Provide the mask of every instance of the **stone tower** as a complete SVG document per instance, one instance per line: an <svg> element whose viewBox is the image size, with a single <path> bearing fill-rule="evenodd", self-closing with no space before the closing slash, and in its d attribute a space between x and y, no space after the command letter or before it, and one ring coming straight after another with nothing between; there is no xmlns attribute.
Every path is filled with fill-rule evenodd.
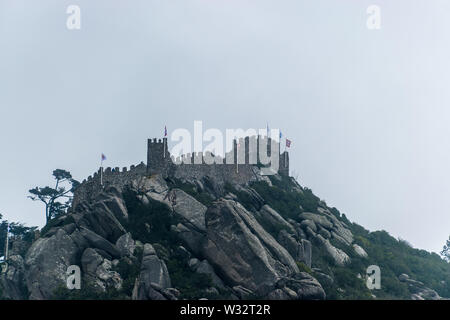
<svg viewBox="0 0 450 320"><path fill-rule="evenodd" d="M147 162L147 174L151 175L152 174L161 173L165 177L169 176L173 164L171 160L169 150L168 152L167 138L159 139L153 138L155 139L148 139Z"/></svg>
<svg viewBox="0 0 450 320"><path fill-rule="evenodd" d="M280 154L279 167L279 171L278 169L279 174L285 176L289 176L289 153L286 151L284 151L284 152Z"/></svg>

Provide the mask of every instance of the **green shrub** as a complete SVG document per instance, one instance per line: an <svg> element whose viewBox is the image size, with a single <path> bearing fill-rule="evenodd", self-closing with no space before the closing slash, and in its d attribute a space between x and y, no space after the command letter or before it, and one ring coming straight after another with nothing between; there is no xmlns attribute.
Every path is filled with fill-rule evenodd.
<svg viewBox="0 0 450 320"><path fill-rule="evenodd" d="M70 290L63 285L54 290L51 300L125 300L130 298L125 295L118 290L111 288L104 292L96 287L92 284L82 279L81 289L77 290L77 289Z"/></svg>
<svg viewBox="0 0 450 320"><path fill-rule="evenodd" d="M334 292L338 292L336 295L338 299L363 300L372 299L371 293L367 287L363 279L359 279L356 275L351 269L344 267L335 267L333 271L334 276L334 280L333 287L336 288ZM344 291L340 293L338 288Z"/></svg>
<svg viewBox="0 0 450 320"><path fill-rule="evenodd" d="M60 227L73 223L75 223L75 221L71 215L65 215L67 216L62 216L57 218L51 219L40 231L40 236L45 238L48 232L48 231L54 227Z"/></svg>
<svg viewBox="0 0 450 320"><path fill-rule="evenodd" d="M124 193L124 199L129 215L128 221L125 225L127 230L131 232L133 239L138 240L144 243L152 243L159 242L165 245L168 244L177 244L180 242L176 234L170 230L171 225L175 225L178 224L179 220L172 212L168 206L160 202L149 199L149 204L145 205L138 199L136 193L128 189Z"/></svg>
<svg viewBox="0 0 450 320"><path fill-rule="evenodd" d="M172 180L168 180L168 184L171 189L176 188L180 189L188 194L206 206L210 206L212 204L213 200L213 199L210 194L204 191L199 191L197 187L195 185L188 183L184 183L179 180L180 179L170 179ZM205 180L208 181L210 180Z"/></svg>
<svg viewBox="0 0 450 320"><path fill-rule="evenodd" d="M204 290L212 286L212 282L210 277L205 274L200 274L192 271L189 267L186 262L176 258L172 258L167 261L167 266L171 279L172 285L180 290L181 294L180 299L197 299L205 297L205 293Z"/></svg>
<svg viewBox="0 0 450 320"><path fill-rule="evenodd" d="M313 272L307 265L302 262L298 261L296 261L296 263L298 267L300 272L306 272L310 274L314 273Z"/></svg>
<svg viewBox="0 0 450 320"><path fill-rule="evenodd" d="M136 254L136 258L132 260L125 257L120 259L118 264L111 270L118 272L123 280L122 287L119 292L125 295L131 297L135 282L136 278L139 276L141 267L142 257L142 250L140 250L140 253Z"/></svg>
<svg viewBox="0 0 450 320"><path fill-rule="evenodd" d="M180 290L180 298L193 299L205 298L212 299L223 297L222 295L217 296L206 293L205 290L213 285L209 276L205 274L200 274L192 271L188 265L188 261L182 258L176 254L176 249L183 244L181 240L175 232L171 230L170 226L175 225L180 221L171 211L167 206L156 201L150 200L148 205L144 205L133 191L127 190L124 193L125 202L129 215L129 220L127 227L135 240L139 240L144 243L152 243L159 257L165 261L171 280L172 286ZM131 279L135 279L140 268L140 264L142 253L135 253L139 260L139 266L130 266L123 262L119 262L117 269L123 278L127 280L121 293L129 295L132 288ZM145 225L151 226L149 231Z"/></svg>

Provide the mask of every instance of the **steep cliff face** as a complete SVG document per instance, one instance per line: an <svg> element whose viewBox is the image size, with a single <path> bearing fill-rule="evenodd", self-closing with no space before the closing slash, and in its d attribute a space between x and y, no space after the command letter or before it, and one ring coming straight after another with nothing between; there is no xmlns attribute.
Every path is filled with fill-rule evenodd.
<svg viewBox="0 0 450 320"><path fill-rule="evenodd" d="M69 213L54 220L43 229L40 236L23 255L13 256L7 273L2 275L0 283L4 297L15 299L162 299L203 298L244 299L248 298L281 299L372 298L373 294L365 287L364 273L367 266L372 262L369 251L371 245L360 231L354 234L355 227L335 209L329 208L309 190L302 187L292 178L275 175L270 178L257 176L252 183L245 185L219 184L211 177L182 181L154 175L130 179L129 184L117 186L110 185L97 192L95 196L79 200ZM67 270L72 264L80 267L82 279L80 291L66 289ZM414 293L405 290L399 298L422 298L439 299L438 293L426 287L422 282L420 287L416 284ZM398 283L413 285L413 280L403 274ZM341 283L347 276L349 284Z"/></svg>

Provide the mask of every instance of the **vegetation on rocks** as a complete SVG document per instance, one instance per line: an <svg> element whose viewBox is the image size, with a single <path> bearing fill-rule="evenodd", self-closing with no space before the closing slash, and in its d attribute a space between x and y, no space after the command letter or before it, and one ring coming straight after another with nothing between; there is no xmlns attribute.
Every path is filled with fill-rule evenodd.
<svg viewBox="0 0 450 320"><path fill-rule="evenodd" d="M437 299L450 296L450 264L436 254L413 248L405 241L394 238L385 231L371 232L352 222L336 208L331 208L309 189L301 186L291 177L278 175L256 179L246 185L222 184L209 177L199 180L180 180L155 175L131 181L125 188L108 187L67 211L51 218L35 240L35 229L19 224L10 224L13 237L9 275L0 276L0 298L90 299L231 299ZM66 266L77 264L82 270L82 290L68 290L63 282ZM381 268L381 289L370 291L366 285L366 268L375 264ZM0 251L4 248L7 223L3 220L0 224Z"/></svg>
<svg viewBox="0 0 450 320"><path fill-rule="evenodd" d="M146 243L159 244L154 246L159 256L166 262L172 283L181 293L181 298L194 299L205 297L205 289L211 287L211 280L207 275L194 272L189 268L187 259L176 253L178 247L183 244L176 233L171 230L171 225L175 225L179 223L180 219L176 217L166 205L154 200L149 200L149 204L145 205L136 198L136 193L129 189L124 192L124 198L129 215L129 221L126 228L131 232L133 239ZM184 190L193 190L185 184L180 184L176 187L183 187Z"/></svg>

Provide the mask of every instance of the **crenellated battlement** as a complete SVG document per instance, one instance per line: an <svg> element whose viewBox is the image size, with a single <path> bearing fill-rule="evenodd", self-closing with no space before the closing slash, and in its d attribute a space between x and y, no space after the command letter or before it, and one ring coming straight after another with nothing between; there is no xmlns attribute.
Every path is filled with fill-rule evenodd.
<svg viewBox="0 0 450 320"><path fill-rule="evenodd" d="M147 155L147 174L161 174L165 177L171 176L188 180L192 178L199 179L207 175L220 177L220 180L238 183L246 183L254 177L254 166L262 167L271 159L273 143L279 143L269 137L259 136L252 136L233 140L232 150L226 153L224 157L216 156L212 157L211 152L195 152L175 157L171 155L168 150L166 138L158 141L149 139ZM278 152L278 173L282 175L289 175L289 159L287 151L282 153ZM260 151L261 146L266 150L266 154Z"/></svg>
<svg viewBox="0 0 450 320"><path fill-rule="evenodd" d="M122 167L124 168L117 167L111 168L113 167L108 167L103 169L103 179L108 179L109 177L120 176L125 176L137 174L140 174L146 170L146 165L142 162L138 165L132 165L128 168L129 167ZM83 184L87 182L95 180L99 180L100 182L100 168L99 170L95 172L86 179L85 178L82 182Z"/></svg>
<svg viewBox="0 0 450 320"><path fill-rule="evenodd" d="M154 145L162 144L165 142L161 139L154 138L152 139L148 139L148 143L151 144L156 144ZM166 139L165 137L164 139Z"/></svg>
<svg viewBox="0 0 450 320"><path fill-rule="evenodd" d="M143 161L139 165L132 165L129 167L123 167L120 171L120 167L108 167L103 169L101 173L101 168L86 179L85 178L77 189L75 193L73 202L74 206L82 200L90 199L95 196L103 190L102 186L115 186L121 188L126 185L131 181L135 179L146 175L147 168Z"/></svg>
<svg viewBox="0 0 450 320"><path fill-rule="evenodd" d="M99 170L84 180L75 192L74 205L83 199L89 199L102 191L105 186L113 186L121 188L138 178L155 174L161 174L164 178L171 177L189 181L190 180L201 179L207 176L214 178L219 183L229 182L239 184L245 184L254 179L261 166L261 161L260 146L267 146L267 159L271 156L272 138L258 136L256 137L246 137L238 140L234 140L232 150L224 155L226 157L214 156L209 152L199 152L189 153L176 158L170 155L167 144L167 138L159 139L148 139L147 146L147 164L142 163L121 168L117 167L107 167L103 171ZM278 154L279 163L278 174L283 175L289 175L289 155L287 151Z"/></svg>

